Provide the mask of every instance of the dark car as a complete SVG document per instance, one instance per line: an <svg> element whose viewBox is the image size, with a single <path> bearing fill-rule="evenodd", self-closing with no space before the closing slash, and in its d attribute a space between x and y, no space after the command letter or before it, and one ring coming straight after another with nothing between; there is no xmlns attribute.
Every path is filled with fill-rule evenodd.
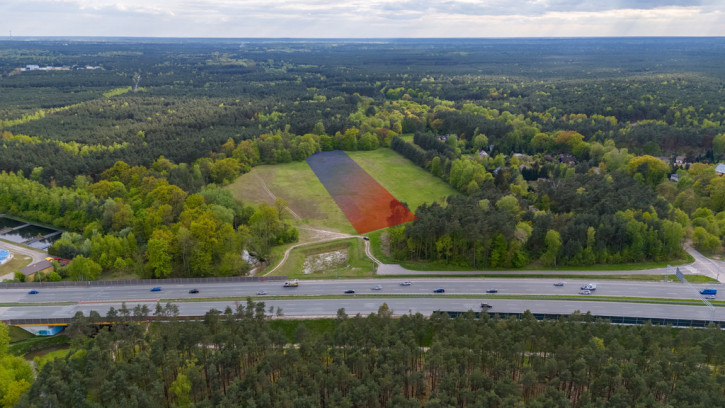
<svg viewBox="0 0 725 408"><path fill-rule="evenodd" d="M34 289L32 290L31 290L27 293L30 294L38 294L39 292L39 291Z"/></svg>
<svg viewBox="0 0 725 408"><path fill-rule="evenodd" d="M444 293L445 291L445 289L443 288L437 288L432 291L435 293Z"/></svg>
<svg viewBox="0 0 725 408"><path fill-rule="evenodd" d="M369 237L365 236L362 238L367 241L371 240L370 239Z"/></svg>
<svg viewBox="0 0 725 408"><path fill-rule="evenodd" d="M554 283L554 286L557 287L561 287L565 285L565 283L563 282L558 282Z"/></svg>
<svg viewBox="0 0 725 408"><path fill-rule="evenodd" d="M156 286L158 287L153 287L150 291L154 292L159 291L161 291L162 290L160 286Z"/></svg>
<svg viewBox="0 0 725 408"><path fill-rule="evenodd" d="M355 292L354 290L350 289L348 290L347 290L343 293L348 294L354 294Z"/></svg>
<svg viewBox="0 0 725 408"><path fill-rule="evenodd" d="M490 288L486 290L486 293L498 293L498 289L492 288Z"/></svg>
<svg viewBox="0 0 725 408"><path fill-rule="evenodd" d="M481 308L484 309L491 309L492 307L493 306L487 303L481 303Z"/></svg>
<svg viewBox="0 0 725 408"><path fill-rule="evenodd" d="M199 293L199 290L195 288L190 290L189 291L190 294L195 294Z"/></svg>

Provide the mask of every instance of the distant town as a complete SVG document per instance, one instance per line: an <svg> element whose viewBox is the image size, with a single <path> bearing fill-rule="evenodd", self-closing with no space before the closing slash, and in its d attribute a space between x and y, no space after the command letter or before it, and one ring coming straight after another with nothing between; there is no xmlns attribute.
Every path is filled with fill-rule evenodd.
<svg viewBox="0 0 725 408"><path fill-rule="evenodd" d="M89 65L83 66L76 65L70 66L42 66L33 64L29 64L24 67L18 68L14 71L26 72L24 71L58 71L81 70L95 70L104 69L100 66L93 66Z"/></svg>

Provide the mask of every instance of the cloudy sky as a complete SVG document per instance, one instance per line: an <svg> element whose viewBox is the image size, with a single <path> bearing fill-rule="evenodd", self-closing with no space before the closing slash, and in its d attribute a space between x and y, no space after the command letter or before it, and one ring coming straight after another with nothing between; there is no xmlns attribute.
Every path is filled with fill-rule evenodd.
<svg viewBox="0 0 725 408"><path fill-rule="evenodd" d="M0 0L0 38L8 36L12 30L13 36L123 36L146 37L300 37L313 38L441 37L666 36L725 36L725 0L265 0Z"/></svg>

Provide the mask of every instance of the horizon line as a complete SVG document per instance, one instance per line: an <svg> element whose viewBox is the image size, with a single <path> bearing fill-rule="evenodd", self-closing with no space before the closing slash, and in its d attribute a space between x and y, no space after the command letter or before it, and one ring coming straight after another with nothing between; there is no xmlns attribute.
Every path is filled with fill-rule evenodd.
<svg viewBox="0 0 725 408"><path fill-rule="evenodd" d="M129 35L115 36L63 35L20 35L0 36L0 41L16 40L51 39L63 40L72 39L136 39L181 40L185 39L192 40L314 40L318 41L327 40L367 41L392 40L504 40L525 39L529 40L564 39L723 39L725 35L689 35L685 36L675 35L653 35L649 36L637 35L609 36L515 36L489 37L214 37L210 36L206 37L151 36L137 36Z"/></svg>

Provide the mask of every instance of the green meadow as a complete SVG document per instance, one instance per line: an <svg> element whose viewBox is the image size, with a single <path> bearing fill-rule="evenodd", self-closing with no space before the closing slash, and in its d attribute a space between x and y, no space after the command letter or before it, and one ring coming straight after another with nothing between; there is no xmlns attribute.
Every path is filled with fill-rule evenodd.
<svg viewBox="0 0 725 408"><path fill-rule="evenodd" d="M276 196L285 200L291 209L303 219L296 223L313 227L323 228L351 234L356 233L342 212L309 167L306 162L294 162L285 164L256 166L251 172L241 176L233 183L227 186L235 198L249 204L273 203L275 199L265 190L264 185ZM355 161L395 197L409 206L413 211L422 204L437 201L444 203L446 196L457 193L448 184L419 167L390 149L385 148L372 151L346 152Z"/></svg>

